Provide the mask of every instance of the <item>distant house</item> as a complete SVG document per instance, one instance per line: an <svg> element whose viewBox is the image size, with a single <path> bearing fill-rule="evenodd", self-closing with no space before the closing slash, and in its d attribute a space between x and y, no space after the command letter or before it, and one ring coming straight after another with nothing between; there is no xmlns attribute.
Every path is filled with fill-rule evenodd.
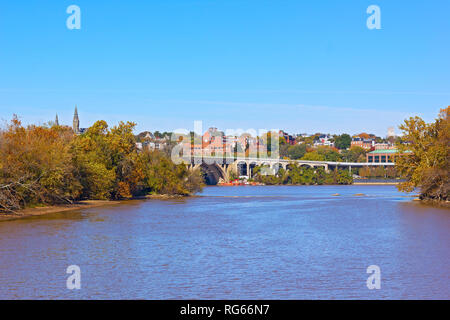
<svg viewBox="0 0 450 320"><path fill-rule="evenodd" d="M167 143L165 142L159 142L155 141L157 142L149 142L148 145L147 145L150 150L163 150L167 145Z"/></svg>
<svg viewBox="0 0 450 320"><path fill-rule="evenodd" d="M282 130L279 131L279 136L284 138L287 144L291 145L295 145L296 141L295 137L292 136Z"/></svg>
<svg viewBox="0 0 450 320"><path fill-rule="evenodd" d="M334 142L331 141L331 136L327 134L322 134L317 137L318 141L317 139L314 143L314 146L327 146L332 147L334 146Z"/></svg>
<svg viewBox="0 0 450 320"><path fill-rule="evenodd" d="M154 140L155 138L156 137L152 134L154 133L148 132L147 131L144 137L144 139L150 140Z"/></svg>
<svg viewBox="0 0 450 320"><path fill-rule="evenodd" d="M353 137L351 143L351 147L353 147L357 146L367 150L371 150L375 145L375 140L373 139L364 139L360 137Z"/></svg>

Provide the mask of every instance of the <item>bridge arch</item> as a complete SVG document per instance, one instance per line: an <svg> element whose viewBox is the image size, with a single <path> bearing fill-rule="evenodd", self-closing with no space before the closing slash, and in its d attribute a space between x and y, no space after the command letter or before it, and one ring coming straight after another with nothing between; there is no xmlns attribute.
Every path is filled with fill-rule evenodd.
<svg viewBox="0 0 450 320"><path fill-rule="evenodd" d="M278 163L274 163L272 167L276 174L278 172L280 168L283 168L283 165L281 163L277 162Z"/></svg>
<svg viewBox="0 0 450 320"><path fill-rule="evenodd" d="M250 162L248 166L249 172L248 171L249 175L248 173L249 178L253 177L254 173L254 170L257 165L258 164L254 161Z"/></svg>
<svg viewBox="0 0 450 320"><path fill-rule="evenodd" d="M246 161L238 161L236 165L237 169L237 172L238 176L248 176L248 165Z"/></svg>
<svg viewBox="0 0 450 320"><path fill-rule="evenodd" d="M289 163L287 164L286 165L286 170L288 171L294 168L295 167L296 167L298 166L294 163Z"/></svg>
<svg viewBox="0 0 450 320"><path fill-rule="evenodd" d="M227 181L227 175L224 169L216 163L211 164L203 163L199 165L200 169L201 169L204 176L205 182L208 185L217 185L220 179Z"/></svg>

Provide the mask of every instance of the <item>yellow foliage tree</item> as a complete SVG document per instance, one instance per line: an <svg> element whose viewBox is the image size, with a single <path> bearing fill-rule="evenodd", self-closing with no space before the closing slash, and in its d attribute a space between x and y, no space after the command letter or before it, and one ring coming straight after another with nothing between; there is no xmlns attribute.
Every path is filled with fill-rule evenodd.
<svg viewBox="0 0 450 320"><path fill-rule="evenodd" d="M433 199L443 201L448 201L450 190L450 167L449 160L450 138L450 106L441 111L435 122L427 124L419 117L412 117L404 122L400 127L403 132L403 136L400 143L397 144L400 155L396 162L396 169L402 176L406 178L406 182L399 185L399 190L409 192L413 191L416 188L420 188L421 199Z"/></svg>

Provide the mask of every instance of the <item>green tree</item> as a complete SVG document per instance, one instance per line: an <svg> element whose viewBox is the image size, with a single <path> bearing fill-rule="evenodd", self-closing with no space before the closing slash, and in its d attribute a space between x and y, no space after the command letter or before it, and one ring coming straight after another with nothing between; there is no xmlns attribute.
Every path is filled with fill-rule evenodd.
<svg viewBox="0 0 450 320"><path fill-rule="evenodd" d="M309 152L306 153L302 158L302 160L319 161L330 161L337 162L342 161L342 157L336 149L324 146L319 146L316 150Z"/></svg>
<svg viewBox="0 0 450 320"><path fill-rule="evenodd" d="M302 160L315 161L325 161L325 156L322 154L320 154L316 151L310 151L312 152L307 152L302 158Z"/></svg>
<svg viewBox="0 0 450 320"><path fill-rule="evenodd" d="M344 150L350 148L351 144L351 136L347 134L343 134L336 137L334 143L335 147L341 150Z"/></svg>
<svg viewBox="0 0 450 320"><path fill-rule="evenodd" d="M139 161L139 166L142 170L144 178L143 181L144 193L157 194L188 195L200 191L203 184L202 175L199 169L190 172L184 164L175 164L166 156L162 152L145 150L140 154Z"/></svg>
<svg viewBox="0 0 450 320"><path fill-rule="evenodd" d="M294 160L301 159L306 153L306 145L304 144L296 144L298 145L290 146L287 150L287 155L289 158L290 159Z"/></svg>
<svg viewBox="0 0 450 320"><path fill-rule="evenodd" d="M332 148L324 146L320 146L317 150L318 154L324 155L323 156L324 160L327 161L338 162L342 161L342 157L338 151L334 148Z"/></svg>
<svg viewBox="0 0 450 320"><path fill-rule="evenodd" d="M358 146L354 146L356 147L351 147L350 149L342 151L342 156L344 161L349 162L366 162L366 151L365 149Z"/></svg>

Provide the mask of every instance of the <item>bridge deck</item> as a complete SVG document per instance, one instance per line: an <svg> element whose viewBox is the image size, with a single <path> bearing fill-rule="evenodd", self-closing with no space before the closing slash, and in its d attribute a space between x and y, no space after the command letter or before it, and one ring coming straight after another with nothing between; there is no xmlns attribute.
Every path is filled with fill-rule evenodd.
<svg viewBox="0 0 450 320"><path fill-rule="evenodd" d="M375 166L393 166L396 164L392 162L376 162L378 163L366 162L362 163L358 162L343 162L321 161L299 160L293 160L270 158L250 158L238 157L236 158L232 157L228 158L216 157L194 157L190 158L185 158L186 162L200 163L204 162L209 163L215 163L226 164L243 162L250 163L255 163L260 165L265 163L272 164L278 163L283 164L295 163L300 164L308 164L318 166L350 166L354 167Z"/></svg>

